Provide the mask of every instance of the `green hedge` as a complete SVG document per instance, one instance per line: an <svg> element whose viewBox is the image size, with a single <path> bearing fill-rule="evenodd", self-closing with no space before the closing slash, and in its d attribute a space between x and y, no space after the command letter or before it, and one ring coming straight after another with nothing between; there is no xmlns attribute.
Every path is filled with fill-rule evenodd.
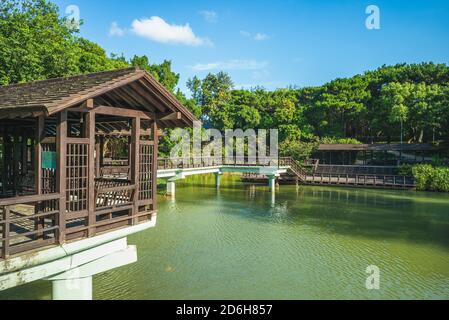
<svg viewBox="0 0 449 320"><path fill-rule="evenodd" d="M449 192L449 168L445 167L434 167L428 164L419 165L413 166L412 170L417 186L418 190L426 191Z"/></svg>

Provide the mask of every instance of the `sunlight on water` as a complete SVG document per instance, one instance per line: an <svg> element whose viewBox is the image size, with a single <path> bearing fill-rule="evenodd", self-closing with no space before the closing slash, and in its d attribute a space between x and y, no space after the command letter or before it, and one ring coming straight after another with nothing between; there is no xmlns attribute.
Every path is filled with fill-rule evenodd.
<svg viewBox="0 0 449 320"><path fill-rule="evenodd" d="M130 237L129 242L137 245L139 258L138 263L94 277L94 298L99 299L420 299L449 299L449 195L439 194L344 188L280 186L273 204L268 187L241 184L238 177L224 177L220 192L215 190L213 176L192 178L177 184L176 200L166 198L160 189L158 227ZM0 293L0 299L50 299L51 285L42 281ZM365 288L366 268L371 265L377 265L381 271L381 289L370 291Z"/></svg>

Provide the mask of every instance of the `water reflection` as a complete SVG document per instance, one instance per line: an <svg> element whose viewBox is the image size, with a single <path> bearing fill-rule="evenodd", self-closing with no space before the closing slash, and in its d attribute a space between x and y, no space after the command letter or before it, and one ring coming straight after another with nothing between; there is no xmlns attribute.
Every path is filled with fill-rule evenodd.
<svg viewBox="0 0 449 320"><path fill-rule="evenodd" d="M130 243L138 246L139 262L94 278L94 298L99 299L388 299L449 299L449 200L448 195L381 190L324 187L282 186L273 194L266 185L241 184L238 177L223 177L220 190L215 189L215 176L191 178L177 183L177 199L165 198L162 185L159 200L158 224L156 228L130 237ZM0 298L49 298L49 285L43 282L29 285L0 293ZM367 291L365 287L366 267L373 264L380 266L382 273L381 291Z"/></svg>

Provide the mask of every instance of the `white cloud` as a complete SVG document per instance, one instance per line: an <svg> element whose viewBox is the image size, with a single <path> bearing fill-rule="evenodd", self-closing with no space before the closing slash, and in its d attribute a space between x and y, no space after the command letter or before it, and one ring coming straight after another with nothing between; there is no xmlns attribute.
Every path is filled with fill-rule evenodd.
<svg viewBox="0 0 449 320"><path fill-rule="evenodd" d="M148 19L137 19L132 22L132 31L138 36L162 43L173 44L182 44L192 46L213 45L209 39L196 36L188 23L185 25L181 25L169 24L163 19L157 16L154 16Z"/></svg>
<svg viewBox="0 0 449 320"><path fill-rule="evenodd" d="M249 32L245 31L241 30L243 31L240 31L241 36L249 38L251 38L254 40L258 41L262 41L270 39L270 36L264 33L257 33L254 35Z"/></svg>
<svg viewBox="0 0 449 320"><path fill-rule="evenodd" d="M267 35L263 33L257 33L254 38L254 40L259 41L268 40L270 37Z"/></svg>
<svg viewBox="0 0 449 320"><path fill-rule="evenodd" d="M206 63L199 63L190 67L192 69L196 71L201 71L222 70L258 70L263 69L269 64L265 61L260 62L255 60L240 60L236 59L234 60L222 61L218 62Z"/></svg>
<svg viewBox="0 0 449 320"><path fill-rule="evenodd" d="M260 69L262 70L257 70L253 71L252 75L252 79L256 80L260 80L266 78L270 75L269 71L265 69Z"/></svg>
<svg viewBox="0 0 449 320"><path fill-rule="evenodd" d="M218 20L218 15L215 11L203 10L199 12L200 16L201 14L205 20L210 23L216 23Z"/></svg>
<svg viewBox="0 0 449 320"><path fill-rule="evenodd" d="M117 23L118 22L113 22L110 27L109 32L109 36L116 36L120 37L124 36L125 32L125 30L119 27Z"/></svg>

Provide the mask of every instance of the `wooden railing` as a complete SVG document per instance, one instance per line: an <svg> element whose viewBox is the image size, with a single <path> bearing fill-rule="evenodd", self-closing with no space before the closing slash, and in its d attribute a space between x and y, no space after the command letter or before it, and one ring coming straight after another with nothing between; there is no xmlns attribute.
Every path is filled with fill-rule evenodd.
<svg viewBox="0 0 449 320"><path fill-rule="evenodd" d="M227 166L262 166L266 167L273 166L278 166L278 161L264 162L250 160L248 157L217 158L213 157L192 157L188 158L182 159L177 159L174 161L170 158L158 158L158 170L181 169L185 169L198 168L220 166L222 165Z"/></svg>
<svg viewBox="0 0 449 320"><path fill-rule="evenodd" d="M284 158L279 158L279 166L290 167L291 170L300 180L305 181L307 177L307 172L301 167L297 161L290 157L282 157Z"/></svg>
<svg viewBox="0 0 449 320"><path fill-rule="evenodd" d="M314 184L336 184L366 186L376 186L402 188L411 188L415 187L415 183L413 178L404 176L392 175L361 175L339 174L314 174L307 177L306 182Z"/></svg>
<svg viewBox="0 0 449 320"><path fill-rule="evenodd" d="M110 178L129 178L131 170L131 167L126 165L127 166L105 166L100 168L100 175L101 177Z"/></svg>
<svg viewBox="0 0 449 320"><path fill-rule="evenodd" d="M96 187L95 196L96 210L100 209L109 208L114 209L118 207L125 206L132 204L136 186L131 184L129 180L113 179L102 179L96 181L97 186Z"/></svg>
<svg viewBox="0 0 449 320"><path fill-rule="evenodd" d="M152 199L141 200L137 199L136 185L125 179L95 179L95 199L94 220L88 220L88 210L74 211L68 210L71 206L67 205L66 210L62 216L58 206L62 198L60 194L37 195L2 199L0 201L0 259L6 259L13 255L26 252L48 246L63 243L67 241L89 237L97 233L137 223L151 218L155 212L145 206L152 204ZM72 201L79 201L74 197ZM68 205L72 200L67 200Z"/></svg>
<svg viewBox="0 0 449 320"><path fill-rule="evenodd" d="M59 208L59 201L61 197L59 194L51 194L47 195L37 195L22 197L11 198L0 200L0 215L1 237L0 241L1 245L0 258L5 259L12 255L57 243L61 226L59 217L60 213Z"/></svg>

